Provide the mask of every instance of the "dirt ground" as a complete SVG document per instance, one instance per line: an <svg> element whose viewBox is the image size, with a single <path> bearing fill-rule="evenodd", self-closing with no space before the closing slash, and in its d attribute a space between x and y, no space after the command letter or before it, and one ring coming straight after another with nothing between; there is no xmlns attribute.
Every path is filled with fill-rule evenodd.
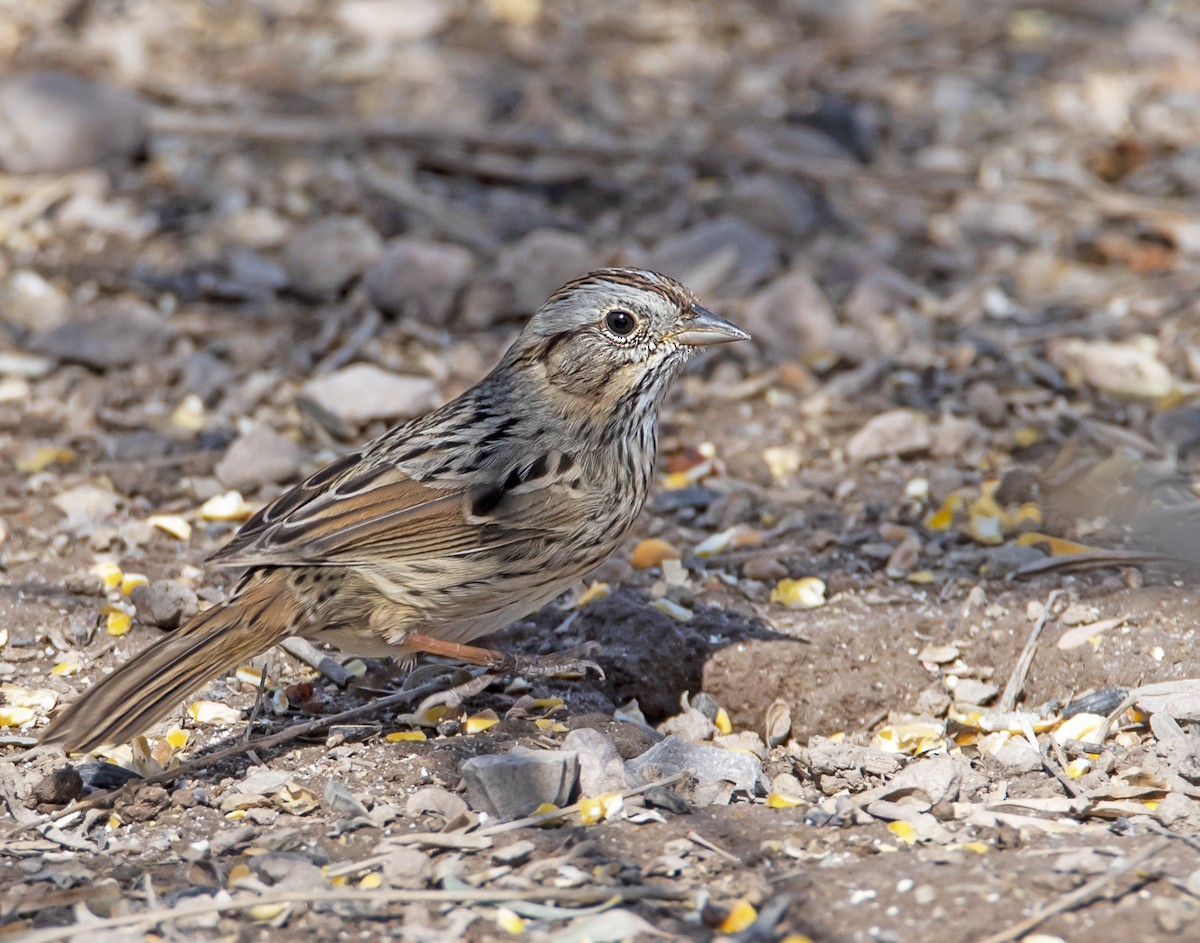
<svg viewBox="0 0 1200 943"><path fill-rule="evenodd" d="M262 0L256 3L0 0L2 79L65 68L132 97L94 99L61 139L28 87L0 93L0 253L0 935L17 939L333 939L875 941L1179 941L1200 938L1200 659L1196 654L1200 457L1200 13L1189 4L900 2L545 3L540 0ZM351 671L333 677L280 650L209 686L143 741L90 758L27 751L57 706L150 643L190 608L217 601L231 576L203 564L249 513L350 446L459 393L485 372L541 298L571 276L614 262L663 269L755 336L690 368L664 412L658 488L628 544L582 586L488 644L538 654L595 639L605 676L499 683L440 715L372 702L431 676L328 652ZM553 756L580 728L600 732L627 765L600 800L578 785L538 827L497 824L464 785L463 761L525 748ZM695 763L630 772L667 734L696 746ZM257 669L269 676L252 735L282 737L239 747L258 694ZM748 782L704 768L726 760L752 770Z"/></svg>

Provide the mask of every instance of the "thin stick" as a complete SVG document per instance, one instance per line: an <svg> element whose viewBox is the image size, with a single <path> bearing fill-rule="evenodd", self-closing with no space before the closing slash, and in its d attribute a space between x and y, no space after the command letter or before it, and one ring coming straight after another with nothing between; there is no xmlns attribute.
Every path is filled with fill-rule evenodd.
<svg viewBox="0 0 1200 943"><path fill-rule="evenodd" d="M311 642L299 637L292 637L279 644L288 654L317 671L340 688L344 688L353 677L351 673L332 657L316 648Z"/></svg>
<svg viewBox="0 0 1200 943"><path fill-rule="evenodd" d="M1016 701L1020 694L1037 648L1039 638L1052 612L1052 608L1058 597L1062 594L1063 590L1054 590L1049 594L1042 613L1031 630L1029 638L1007 683L1002 696L997 706L997 711L1001 713L1010 712L1014 709Z"/></svg>
<svg viewBox="0 0 1200 943"><path fill-rule="evenodd" d="M1020 938L1052 917L1088 902L1111 882L1136 868L1165 849L1170 841L1165 839L1148 846L1140 853L1129 858L1074 890L1063 895L1047 907L1039 909L1036 913L1007 929L978 941L978 943L1010 943Z"/></svg>
<svg viewBox="0 0 1200 943"><path fill-rule="evenodd" d="M121 927L154 924L214 912L245 910L267 905L312 902L355 902L371 904L402 903L502 903L510 901L542 901L572 905L587 905L611 900L624 901L649 900L686 900L694 893L689 889L661 885L638 885L622 887L502 889L467 888L459 890L381 890L365 891L354 888L334 888L270 890L258 896L242 895L224 901L185 899L175 906L95 920L87 923L33 931L21 937L23 943L51 943L85 933L90 935Z"/></svg>

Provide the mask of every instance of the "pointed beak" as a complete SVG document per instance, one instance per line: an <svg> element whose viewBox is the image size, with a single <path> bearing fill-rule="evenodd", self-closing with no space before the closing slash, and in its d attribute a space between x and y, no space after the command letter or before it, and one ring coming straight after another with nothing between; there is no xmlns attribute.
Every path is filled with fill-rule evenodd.
<svg viewBox="0 0 1200 943"><path fill-rule="evenodd" d="M684 345L701 347L749 339L749 334L731 322L698 305L692 305L692 317L683 321L681 328L672 335L674 340Z"/></svg>

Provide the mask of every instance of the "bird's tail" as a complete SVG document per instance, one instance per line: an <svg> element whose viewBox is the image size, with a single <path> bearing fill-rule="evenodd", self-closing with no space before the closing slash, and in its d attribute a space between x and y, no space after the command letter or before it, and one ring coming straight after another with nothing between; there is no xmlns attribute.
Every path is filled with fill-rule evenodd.
<svg viewBox="0 0 1200 943"><path fill-rule="evenodd" d="M296 632L303 611L279 571L265 570L251 573L229 598L192 618L186 625L155 643L93 686L52 720L41 737L42 744L57 744L69 750L89 751L103 745L123 743L141 733L209 679L255 657Z"/></svg>

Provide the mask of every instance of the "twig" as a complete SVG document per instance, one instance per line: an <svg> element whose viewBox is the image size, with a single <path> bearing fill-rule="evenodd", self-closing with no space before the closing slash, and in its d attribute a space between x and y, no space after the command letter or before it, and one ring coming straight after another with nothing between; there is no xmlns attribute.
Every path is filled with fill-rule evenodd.
<svg viewBox="0 0 1200 943"><path fill-rule="evenodd" d="M1035 653L1040 635L1051 615L1053 606L1063 591L1055 590L1049 594L1042 613L1031 630L1029 638L1007 683L996 710L1001 713L1010 712L1014 709L1016 701L1020 694Z"/></svg>
<svg viewBox="0 0 1200 943"><path fill-rule="evenodd" d="M288 654L317 671L324 677L331 681L339 687L345 687L354 676L343 665L305 639L298 637L292 637L279 644Z"/></svg>
<svg viewBox="0 0 1200 943"><path fill-rule="evenodd" d="M1165 849L1170 843L1165 839L1149 846L1139 853L1114 866L1104 873L1060 897L1053 903L1007 929L978 941L978 943L1010 943L1017 940L1055 915L1068 911L1088 902L1102 890L1107 884L1133 870Z"/></svg>
<svg viewBox="0 0 1200 943"><path fill-rule="evenodd" d="M615 899L619 901L655 900L687 900L694 892L688 889L663 885L638 885L621 887L508 889L490 888L391 890L364 891L356 888L272 889L260 895L242 895L224 900L205 900L185 899L174 906L100 919L86 923L36 930L21 936L22 943L51 943L85 933L91 935L122 927L156 924L202 914L249 909L274 904L332 902L352 902L375 905L391 903L503 903L509 901L541 901L573 905L587 905Z"/></svg>

